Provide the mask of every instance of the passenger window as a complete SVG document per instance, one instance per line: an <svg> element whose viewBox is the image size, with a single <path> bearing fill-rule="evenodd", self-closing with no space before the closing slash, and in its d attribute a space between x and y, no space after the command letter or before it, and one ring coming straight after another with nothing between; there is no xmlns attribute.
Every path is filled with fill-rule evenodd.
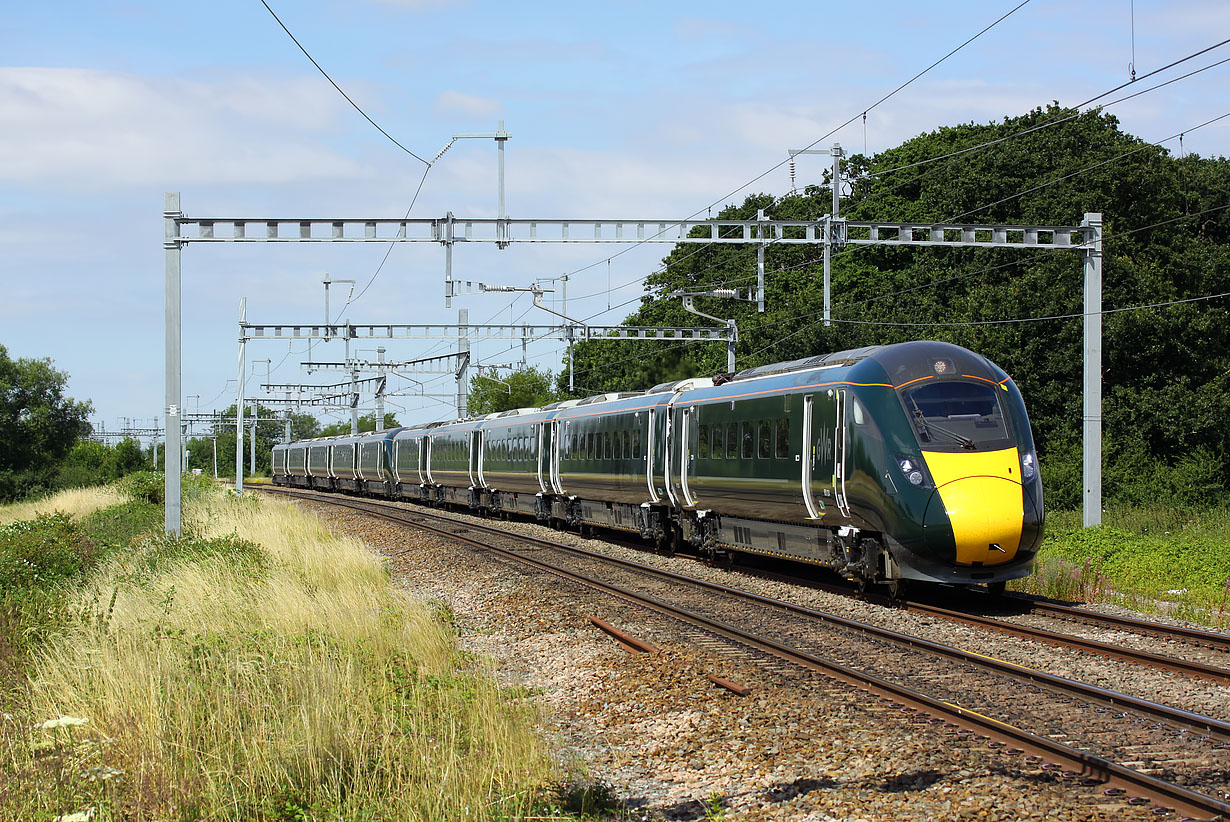
<svg viewBox="0 0 1230 822"><path fill-rule="evenodd" d="M623 448L621 458L624 459L630 459L632 455L630 440L630 434L626 429L622 434L622 438Z"/></svg>
<svg viewBox="0 0 1230 822"><path fill-rule="evenodd" d="M610 432L606 432L603 437L604 445L604 451L605 459L611 459L613 455L612 448L611 436Z"/></svg>
<svg viewBox="0 0 1230 822"><path fill-rule="evenodd" d="M724 428L723 424L719 423L712 426L712 458L717 459L722 459L724 454Z"/></svg>
<svg viewBox="0 0 1230 822"><path fill-rule="evenodd" d="M738 423L731 422L726 425L726 459L738 459Z"/></svg>
<svg viewBox="0 0 1230 822"><path fill-rule="evenodd" d="M702 459L709 459L709 426L701 425L698 429L698 457Z"/></svg>
<svg viewBox="0 0 1230 822"><path fill-rule="evenodd" d="M632 445L633 443L633 458L639 460L641 457L641 446L640 431L638 430L633 432Z"/></svg>
<svg viewBox="0 0 1230 822"><path fill-rule="evenodd" d="M742 440L741 455L743 459L752 459L754 452L754 428L752 423L745 422L741 424L741 436Z"/></svg>
<svg viewBox="0 0 1230 822"><path fill-rule="evenodd" d="M777 419L776 430L776 449L775 456L780 459L788 459L790 455L790 428L788 418Z"/></svg>
<svg viewBox="0 0 1230 822"><path fill-rule="evenodd" d="M767 420L761 420L758 424L757 449L757 456L762 459L767 459L771 457L772 441L772 432L771 423Z"/></svg>
<svg viewBox="0 0 1230 822"><path fill-rule="evenodd" d="M859 401L855 397L853 404L853 414L855 425L864 425L866 421L864 409Z"/></svg>
<svg viewBox="0 0 1230 822"><path fill-rule="evenodd" d="M593 459L593 434L592 432L585 435L586 440L585 455L585 459Z"/></svg>

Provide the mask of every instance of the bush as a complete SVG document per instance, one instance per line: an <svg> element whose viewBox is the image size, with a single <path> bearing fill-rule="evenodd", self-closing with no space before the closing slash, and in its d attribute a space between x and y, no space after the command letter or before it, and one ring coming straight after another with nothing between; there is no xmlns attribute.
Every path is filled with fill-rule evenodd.
<svg viewBox="0 0 1230 822"><path fill-rule="evenodd" d="M164 486L165 480L161 473L141 471L129 475L121 481L120 488L123 493L135 501L143 501L161 505L165 501Z"/></svg>
<svg viewBox="0 0 1230 822"><path fill-rule="evenodd" d="M78 573L91 557L90 547L79 530L63 512L42 515L33 520L14 522L0 529L0 597L12 597L27 589L51 586Z"/></svg>

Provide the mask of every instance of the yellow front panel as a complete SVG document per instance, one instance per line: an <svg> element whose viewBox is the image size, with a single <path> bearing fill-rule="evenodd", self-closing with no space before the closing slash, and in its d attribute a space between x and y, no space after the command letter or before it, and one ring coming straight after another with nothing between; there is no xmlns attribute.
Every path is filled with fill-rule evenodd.
<svg viewBox="0 0 1230 822"><path fill-rule="evenodd" d="M990 452L950 452L924 451L924 455L953 530L956 543L956 562L967 564L979 562L990 566L1013 559L1020 544L1023 520L1023 499L1020 478L1020 458L1016 448ZM998 545L1002 550L995 550L991 545Z"/></svg>

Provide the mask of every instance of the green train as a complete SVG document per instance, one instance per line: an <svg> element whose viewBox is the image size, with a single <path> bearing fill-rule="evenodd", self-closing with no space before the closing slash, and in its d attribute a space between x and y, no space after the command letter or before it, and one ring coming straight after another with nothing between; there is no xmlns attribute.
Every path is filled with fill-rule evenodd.
<svg viewBox="0 0 1230 822"><path fill-rule="evenodd" d="M923 341L862 348L754 368L727 375L662 384L643 392L619 392L457 421L275 446L273 456L275 483L465 507L485 514L521 514L555 526L588 531L599 528L635 533L667 554L688 546L712 562L728 562L737 553L770 555L822 566L864 585L883 584L895 592L907 581L1002 587L1007 580L1027 575L1042 536L1044 508L1036 451L1022 396L1009 376L983 356L949 343Z"/></svg>

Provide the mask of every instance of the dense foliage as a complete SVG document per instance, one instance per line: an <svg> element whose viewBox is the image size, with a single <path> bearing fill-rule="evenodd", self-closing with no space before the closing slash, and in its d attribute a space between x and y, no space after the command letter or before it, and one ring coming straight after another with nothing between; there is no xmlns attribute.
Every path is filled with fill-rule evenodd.
<svg viewBox="0 0 1230 822"><path fill-rule="evenodd" d="M503 379L478 373L471 380L467 406L469 414L473 416L525 407L538 407L552 402L557 398L552 385L552 375L549 370L527 367L513 372Z"/></svg>
<svg viewBox="0 0 1230 822"><path fill-rule="evenodd" d="M49 359L11 359L5 347L0 344L0 501L15 499L33 489L50 488L53 484L58 463L67 455L79 438L89 434L91 429L87 418L93 407L89 402L79 402L64 395L69 375L55 369Z"/></svg>
<svg viewBox="0 0 1230 822"><path fill-rule="evenodd" d="M1224 158L1179 157L1122 132L1115 117L1096 111L1082 114L1055 105L998 123L945 127L872 157L853 156L844 171L842 215L854 221L1078 226L1087 211L1104 217L1104 376L1105 491L1108 499L1147 504L1162 498L1173 504L1204 504L1225 497L1230 438L1230 312L1225 298L1124 311L1115 310L1230 292L1230 163ZM939 249L851 246L835 254L832 267L834 324L824 326L820 247L771 245L766 252L766 313L745 302L702 300L702 311L739 320L738 366L744 367L855 347L926 338L951 341L984 354L1013 374L1030 406L1051 505L1079 505L1082 402L1082 263L1080 253L1041 250ZM576 346L576 383L584 392L644 388L668 379L725 371L724 344L589 343ZM696 318L663 294L678 288L744 287L755 284L756 254L754 246L679 244L647 282L648 293L628 324L694 325ZM785 196L754 195L720 212L721 219L754 219L759 208L775 219L817 219L832 209L829 180ZM1005 138L1003 142L936 162L912 165Z"/></svg>

